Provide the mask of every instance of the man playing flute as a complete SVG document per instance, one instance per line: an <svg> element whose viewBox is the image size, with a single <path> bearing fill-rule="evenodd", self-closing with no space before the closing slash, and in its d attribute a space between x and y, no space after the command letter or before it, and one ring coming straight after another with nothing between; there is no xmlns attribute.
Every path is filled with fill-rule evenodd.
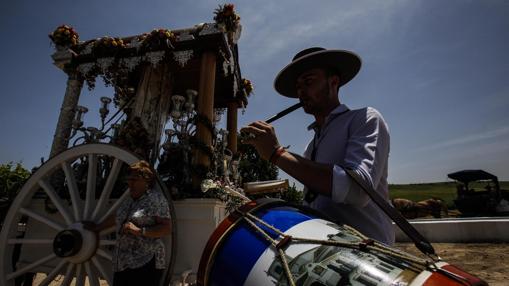
<svg viewBox="0 0 509 286"><path fill-rule="evenodd" d="M338 222L352 226L367 236L389 245L394 243L394 229L390 219L370 198L352 178L345 172L345 168L353 170L364 183L389 202L387 175L388 175L389 133L387 125L381 114L376 109L369 107L352 110L339 101L339 89L355 77L361 66L361 60L357 55L349 51L339 50L330 50L315 47L304 50L296 54L291 63L284 67L276 77L274 84L276 91L285 97L298 98L305 112L313 116L315 120L307 129L314 131L314 136L302 156L288 151L280 145L273 126L263 121L256 121L241 129L253 135L244 141L254 146L263 159L269 160L305 186L305 204Z"/></svg>

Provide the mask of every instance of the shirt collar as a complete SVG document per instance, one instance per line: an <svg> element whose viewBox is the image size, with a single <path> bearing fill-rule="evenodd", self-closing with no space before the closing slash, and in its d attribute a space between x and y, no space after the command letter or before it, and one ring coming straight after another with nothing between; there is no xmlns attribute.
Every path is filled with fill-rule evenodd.
<svg viewBox="0 0 509 286"><path fill-rule="evenodd" d="M324 125L329 121L331 117L335 114L341 113L349 109L345 104L341 104L338 106L330 112L328 116L326 117ZM307 128L308 131L313 130L317 131L316 130L318 126L316 121L312 122Z"/></svg>

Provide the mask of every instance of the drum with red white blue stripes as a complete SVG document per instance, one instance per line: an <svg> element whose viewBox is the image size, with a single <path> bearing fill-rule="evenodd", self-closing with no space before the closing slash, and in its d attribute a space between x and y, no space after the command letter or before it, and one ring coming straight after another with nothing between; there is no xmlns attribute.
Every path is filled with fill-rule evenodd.
<svg viewBox="0 0 509 286"><path fill-rule="evenodd" d="M198 274L198 285L223 286L233 286L248 285L252 286L269 285L290 285L277 252L268 239L259 233L243 219L243 214L249 212L288 236L360 244L364 243L364 238L351 229L331 222L312 210L298 206L294 206L278 200L265 200L248 203L226 218L218 227L209 239L201 258ZM307 243L292 242L284 248L290 271L296 285L460 285L487 285L485 282L446 263L442 262L435 264L440 271L423 270L408 260L395 255L391 255L391 251L380 251L364 250L353 247L345 247ZM280 239L280 235L258 222L257 226L273 239ZM401 251L391 248L396 254Z"/></svg>

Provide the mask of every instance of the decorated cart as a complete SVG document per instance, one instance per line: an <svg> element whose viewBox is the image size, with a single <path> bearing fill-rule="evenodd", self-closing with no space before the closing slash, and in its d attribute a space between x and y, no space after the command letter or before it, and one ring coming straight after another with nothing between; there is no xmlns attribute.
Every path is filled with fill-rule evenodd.
<svg viewBox="0 0 509 286"><path fill-rule="evenodd" d="M155 187L162 191L169 204L172 221L172 233L164 239L167 265L160 285L486 285L483 281L441 261L429 252L429 259L417 258L364 236L353 228L331 222L320 214L301 206L292 205L280 200L250 201L245 194L259 194L288 188L288 181L281 180L243 184L240 172L237 148L237 109L246 107L252 84L241 76L237 46L241 31L239 17L229 4L216 9L214 21L179 30L157 29L145 34L121 38L105 37L82 42L74 29L65 25L57 28L50 36L57 48L53 56L55 65L68 75L67 86L56 128L49 159L32 174L10 207L1 232L0 285L18 285L38 272L38 285L111 285L113 252L116 241L116 228L107 229L97 234L84 227L89 222L99 223L115 212L129 194L125 180L127 166L142 159L147 160L157 172ZM79 104L81 91L86 84L92 90L98 77L114 89L113 97L100 97L98 126L88 126L84 123L90 109ZM226 130L217 128L220 117L226 114ZM286 111L297 109L297 104Z"/></svg>
<svg viewBox="0 0 509 286"><path fill-rule="evenodd" d="M227 202L235 203L235 198L223 189L239 190L241 179L238 172L237 141L237 111L247 106L247 97L252 90L251 82L242 78L238 60L237 42L241 33L239 18L231 5L223 5L215 13L215 22L199 24L190 28L177 30L157 29L145 34L120 38L106 37L83 41L72 27L63 24L49 35L57 50L52 56L55 65L68 75L67 86L52 144L50 158L34 172L13 203L5 220L0 240L4 254L0 260L0 285L13 285L29 273L47 273L40 285L55 283L69 285L73 280L76 285L105 283L112 284L112 251L116 237L114 228L102 231L97 242L94 234L83 227L83 221L100 222L114 212L128 194L124 178L127 166L141 159L149 161L158 173L156 186L167 196L173 222L172 234L166 239L167 256L164 284L168 285L171 280L189 280L196 274L201 252L208 237L226 214ZM100 97L98 126L87 126L85 122L91 108L80 105L80 95L85 85L92 91L97 79L101 79L115 91L112 97ZM221 117L226 116L226 131L217 127ZM203 181L205 190L212 188L210 192L202 192Z"/></svg>

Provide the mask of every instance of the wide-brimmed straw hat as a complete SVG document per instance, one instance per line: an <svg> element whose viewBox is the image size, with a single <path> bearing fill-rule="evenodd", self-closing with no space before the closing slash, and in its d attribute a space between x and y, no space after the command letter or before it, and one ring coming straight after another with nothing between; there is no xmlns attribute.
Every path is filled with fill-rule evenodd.
<svg viewBox="0 0 509 286"><path fill-rule="evenodd" d="M278 93L285 96L295 98L297 97L296 86L297 78L305 71L315 68L330 68L338 72L340 77L340 86L345 84L355 77L355 75L359 72L361 65L361 58L352 52L344 50L329 50L319 47L314 47L303 50L296 54L292 60L292 62L282 69L276 77L274 83L274 87Z"/></svg>

